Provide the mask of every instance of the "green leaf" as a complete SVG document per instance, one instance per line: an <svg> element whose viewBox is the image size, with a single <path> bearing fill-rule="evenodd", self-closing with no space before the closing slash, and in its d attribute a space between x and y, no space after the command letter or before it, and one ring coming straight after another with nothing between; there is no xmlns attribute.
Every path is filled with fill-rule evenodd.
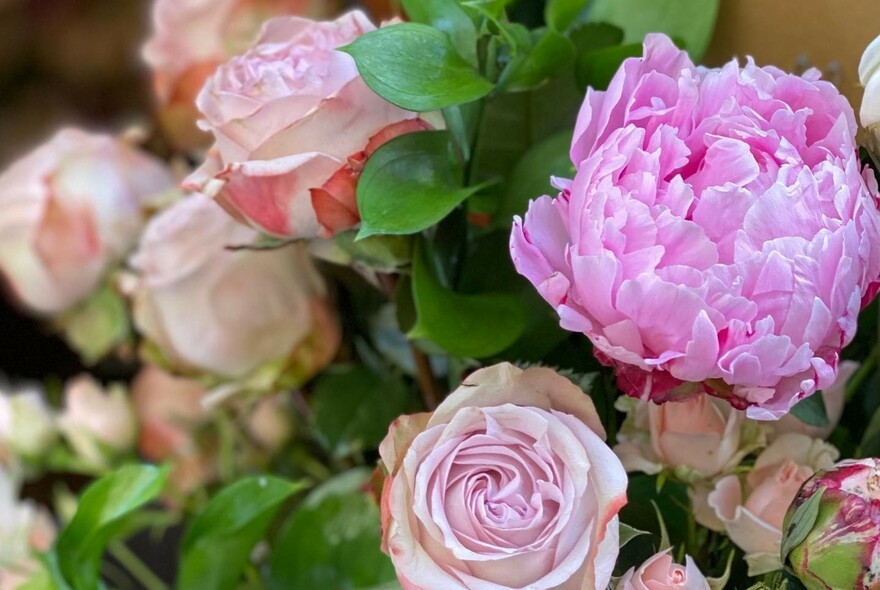
<svg viewBox="0 0 880 590"><path fill-rule="evenodd" d="M100 289L71 311L60 316L55 322L61 329L68 344L79 354L86 365L94 365L130 336L130 327L125 299L111 285L104 285Z"/></svg>
<svg viewBox="0 0 880 590"><path fill-rule="evenodd" d="M807 425L815 427L826 427L830 425L825 406L823 396L818 392L801 400L791 408L790 412L802 422Z"/></svg>
<svg viewBox="0 0 880 590"><path fill-rule="evenodd" d="M527 326L527 318L523 305L517 296L505 293L489 293L464 295L444 288L438 281L426 255L425 248L420 246L414 259L412 282L413 295L417 316L416 324L407 335L414 339L425 338L437 344L451 354L464 357L484 358L500 352L515 342Z"/></svg>
<svg viewBox="0 0 880 590"><path fill-rule="evenodd" d="M129 465L108 474L88 487L81 497L76 513L69 524L61 533L56 543L60 570L68 582L77 590L92 590L98 586L100 565L106 545L112 540L130 532L126 519L135 511L159 495L167 478L167 470L147 465Z"/></svg>
<svg viewBox="0 0 880 590"><path fill-rule="evenodd" d="M381 533L378 507L371 497L361 491L369 482L370 470L359 469L334 478L314 491L294 513L279 534L270 558L269 588L274 590L363 589L394 588L395 573L389 558L380 551Z"/></svg>
<svg viewBox="0 0 880 590"><path fill-rule="evenodd" d="M554 135L531 147L516 164L506 184L500 207L495 219L497 226L509 229L512 223L514 215L523 215L528 208L529 201L548 194L553 194L551 183L551 176L571 178L575 170L571 163L569 153L572 135L571 131L564 131Z"/></svg>
<svg viewBox="0 0 880 590"><path fill-rule="evenodd" d="M192 521L182 541L181 550L182 556L177 584L177 588L189 590L216 590L237 588L243 570L247 565L253 548L265 535L281 506L289 497L307 487L304 482L292 482L269 476L257 476L244 479L228 486L215 495Z"/></svg>
<svg viewBox="0 0 880 590"><path fill-rule="evenodd" d="M567 65L574 55L574 47L570 39L557 31L547 30L539 33L539 37L532 48L510 63L502 75L498 85L508 92L515 92L529 90L546 82L562 68Z"/></svg>
<svg viewBox="0 0 880 590"><path fill-rule="evenodd" d="M432 111L482 98L492 90L494 85L479 74L473 65L467 62L453 47L449 37L443 32L430 26L416 23L403 23L381 28L360 37L340 50L349 53L355 59L360 73L369 87L385 99L402 108L414 111Z"/></svg>
<svg viewBox="0 0 880 590"><path fill-rule="evenodd" d="M400 136L390 141L377 150L368 161L359 179L357 190L358 208L363 219L358 239L376 234L395 235L416 233L437 223L449 214L458 205L481 187L461 187L462 168L453 160L449 147L449 133L445 131L423 131Z"/></svg>
<svg viewBox="0 0 880 590"><path fill-rule="evenodd" d="M587 22L578 25L570 31L569 36L575 47L578 54L589 52L621 44L624 38L624 34L623 30L616 26L606 23Z"/></svg>
<svg viewBox="0 0 880 590"><path fill-rule="evenodd" d="M619 523L619 547L622 548L633 539L639 536L651 534L649 532L640 530L623 523Z"/></svg>
<svg viewBox="0 0 880 590"><path fill-rule="evenodd" d="M402 414L409 413L417 407L417 400L399 379L383 379L365 367L357 366L328 371L316 383L312 399L312 413L315 427L334 456L343 457L353 452L377 448L392 421Z"/></svg>
<svg viewBox="0 0 880 590"><path fill-rule="evenodd" d="M548 0L545 10L545 20L547 25L558 31L564 31L574 24L585 11L586 6L589 4L590 0Z"/></svg>
<svg viewBox="0 0 880 590"><path fill-rule="evenodd" d="M783 564L786 564L789 553L802 542L804 541L814 526L818 517L821 499L825 491L824 487L816 491L812 496L795 509L790 518L785 519L780 557Z"/></svg>
<svg viewBox="0 0 880 590"><path fill-rule="evenodd" d="M448 35L460 55L472 65L477 66L476 44L477 32L475 24L455 0L403 0L402 4L411 21L432 26Z"/></svg>
<svg viewBox="0 0 880 590"><path fill-rule="evenodd" d="M598 90L603 90L607 87L622 63L626 58L642 56L643 47L639 42L634 44L612 46L580 54L577 59L576 66L576 77L578 85L582 88L591 87Z"/></svg>
<svg viewBox="0 0 880 590"><path fill-rule="evenodd" d="M593 0L589 20L609 23L617 26L625 31L624 43L641 43L646 34L652 32L661 32L673 37L682 39L693 59L699 61L707 48L713 32L719 8L719 0Z"/></svg>
<svg viewBox="0 0 880 590"><path fill-rule="evenodd" d="M408 236L373 236L358 240L356 231L352 230L343 232L334 236L333 240L336 245L355 262L359 263L379 272L392 273L410 265L412 256L412 238Z"/></svg>

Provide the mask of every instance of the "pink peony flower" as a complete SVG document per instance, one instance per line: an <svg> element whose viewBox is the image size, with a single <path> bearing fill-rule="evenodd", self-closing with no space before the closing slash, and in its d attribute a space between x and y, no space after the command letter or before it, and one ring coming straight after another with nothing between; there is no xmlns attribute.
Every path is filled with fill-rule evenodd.
<svg viewBox="0 0 880 590"><path fill-rule="evenodd" d="M604 432L591 399L569 381L548 369L535 368L522 371L504 363L472 373L432 414L405 416L393 423L379 450L387 474L382 497L383 548L391 557L404 590L468 590L528 588L532 590L606 588L618 553L618 512L625 503L626 476L621 464L603 441Z"/></svg>
<svg viewBox="0 0 880 590"><path fill-rule="evenodd" d="M854 115L845 98L813 70L800 77L772 68L732 62L720 69L697 68L666 36L648 35L643 58L626 59L605 93L589 90L577 123L570 154L577 170L574 180L557 180L558 198L542 197L531 203L524 220L516 217L510 243L514 264L557 311L563 328L588 335L599 359L616 366L620 387L630 395L660 402L706 393L724 398L756 419L775 419L785 414L796 401L834 383L840 349L854 338L858 310L875 296L880 276L880 236L876 183L868 172L863 175L856 151Z"/></svg>
<svg viewBox="0 0 880 590"><path fill-rule="evenodd" d="M790 432L805 434L814 438L827 439L835 429L843 414L847 382L853 376L860 366L858 362L846 360L840 363L836 380L831 386L821 391L823 401L828 419L828 425L823 427L809 426L792 414L787 414L777 421L770 424L771 438Z"/></svg>
<svg viewBox="0 0 880 590"><path fill-rule="evenodd" d="M159 102L159 117L164 131L177 146L184 149L210 146L210 136L198 130L195 123L199 113L194 103L198 92L217 67L235 55L245 50L256 37L262 23L272 17L290 14L320 18L330 16L336 11L337 2L330 0L155 0L152 8L153 34L143 47L143 56L153 73L154 88Z"/></svg>
<svg viewBox="0 0 880 590"><path fill-rule="evenodd" d="M710 586L708 581L698 568L690 556L686 556L686 566L677 564L669 553L670 549L653 555L647 561L637 568L632 568L623 575L616 585L616 590L709 590Z"/></svg>
<svg viewBox="0 0 880 590"><path fill-rule="evenodd" d="M398 108L375 94L362 79L352 57L335 49L376 28L361 11L353 11L332 22L315 22L295 17L277 18L267 22L255 46L219 68L198 96L197 104L204 117L201 127L212 132L217 142L202 167L187 179L186 185L217 199L232 215L267 233L298 239L332 234L356 225L360 221L356 201L355 185L367 158L382 144L401 134L431 128L418 114Z"/></svg>
<svg viewBox="0 0 880 590"><path fill-rule="evenodd" d="M709 505L733 542L745 551L750 575L755 576L782 568L780 553L783 523L786 512L802 485L816 470L830 468L838 456L837 450L822 441L801 434L789 433L781 436L759 455L751 472L742 479L736 475L730 475L718 480L707 500Z"/></svg>
<svg viewBox="0 0 880 590"><path fill-rule="evenodd" d="M231 250L227 247L253 244L256 232L235 222L206 196L195 194L180 201L151 220L136 252L129 261L134 275L126 278L124 288L132 296L134 324L161 353L163 360L179 371L204 372L227 378L245 377L255 371L270 365L302 381L331 361L339 344L340 332L325 298L325 286L306 251L298 245L268 250Z"/></svg>
<svg viewBox="0 0 880 590"><path fill-rule="evenodd" d="M161 162L114 137L91 134L72 129L65 129L56 134L52 139L16 162L0 175L0 271L7 279L15 296L26 307L37 313L54 314L68 310L93 292L110 266L123 258L136 241L145 220L145 208L149 198L172 187L175 181Z"/></svg>

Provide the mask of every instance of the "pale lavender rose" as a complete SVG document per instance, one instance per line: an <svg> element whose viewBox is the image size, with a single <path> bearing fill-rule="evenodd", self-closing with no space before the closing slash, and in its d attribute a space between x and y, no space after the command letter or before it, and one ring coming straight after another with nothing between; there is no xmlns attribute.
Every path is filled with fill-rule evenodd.
<svg viewBox="0 0 880 590"><path fill-rule="evenodd" d="M151 220L130 263L134 273L125 279L123 286L132 299L135 325L169 366L179 371L202 372L228 378L244 377L261 368L272 369L301 381L309 377L329 363L338 348L340 333L334 316L325 298L325 285L305 250L298 244L270 250L236 249L230 248L253 245L257 232L234 221L215 203L203 195L195 194L180 201Z"/></svg>
<svg viewBox="0 0 880 590"><path fill-rule="evenodd" d="M112 385L105 389L89 375L82 375L67 383L64 393L64 409L58 417L58 427L78 457L91 466L98 468L108 468L113 458L134 450L137 436L137 425L135 415L125 387L119 384Z"/></svg>
<svg viewBox="0 0 880 590"><path fill-rule="evenodd" d="M708 579L703 575L690 556L685 556L685 565L683 566L675 562L670 554L670 549L654 555L637 568L632 568L623 575L616 585L616 590L710 590Z"/></svg>
<svg viewBox="0 0 880 590"><path fill-rule="evenodd" d="M549 369L534 368L523 371L507 364L500 364L474 372L431 414L406 415L394 422L379 449L386 474L382 500L383 548L391 557L404 590L561 589L601 589L607 587L618 552L618 512L626 502L627 477L620 463L604 442L604 432L591 399L569 381Z"/></svg>
<svg viewBox="0 0 880 590"><path fill-rule="evenodd" d="M317 22L295 17L276 18L266 23L259 39L251 49L220 67L209 79L196 102L205 118L200 125L214 135L216 142L203 166L187 179L186 186L215 198L237 218L269 234L303 239L332 234L356 225L361 220L357 209L355 186L368 157L382 144L401 134L431 128L417 113L406 111L382 99L364 83L351 56L335 49L376 28L362 12L353 11L332 22Z"/></svg>
<svg viewBox="0 0 880 590"><path fill-rule="evenodd" d="M210 146L210 135L199 131L195 126L199 113L195 105L196 96L208 78L220 64L246 49L255 38L263 22L273 17L289 14L311 17L328 17L335 13L338 3L333 0L154 0L152 9L153 33L143 48L143 57L152 70L154 87L159 104L159 120L165 133L179 148L190 149Z"/></svg>
<svg viewBox="0 0 880 590"><path fill-rule="evenodd" d="M708 498L708 504L732 541L744 551L750 575L756 576L781 568L780 553L783 523L786 512L802 485L818 470L830 467L838 457L837 450L823 441L795 433L787 433L780 436L758 456L752 471L745 476L730 475L718 480Z"/></svg>
<svg viewBox="0 0 880 590"><path fill-rule="evenodd" d="M643 58L626 59L605 92L588 91L575 130L570 156L577 170L573 180L557 179L558 198L542 197L532 202L524 219L515 219L511 242L514 263L558 313L563 328L588 335L599 359L616 367L620 387L630 395L660 402L706 393L722 397L758 420L780 418L799 400L834 383L841 348L854 338L860 308L875 296L880 276L880 217L877 206L877 185L868 169L863 174L854 139L857 128L853 111L841 94L813 69L800 78L773 68L732 62L720 69L699 68L664 35L648 35Z"/></svg>
<svg viewBox="0 0 880 590"><path fill-rule="evenodd" d="M111 136L92 134L73 129L66 129L59 132L50 140L16 162L0 175L0 274L4 275L16 299L35 313L54 314L67 310L84 299L96 289L110 266L123 258L134 244L145 221L146 208L151 198L173 186L175 180L160 161L138 150L127 142Z"/></svg>

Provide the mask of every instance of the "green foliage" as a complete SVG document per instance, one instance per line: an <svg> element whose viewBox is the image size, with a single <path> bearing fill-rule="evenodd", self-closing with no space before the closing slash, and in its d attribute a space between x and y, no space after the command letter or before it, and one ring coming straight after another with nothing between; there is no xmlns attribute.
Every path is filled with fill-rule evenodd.
<svg viewBox="0 0 880 590"><path fill-rule="evenodd" d="M493 84L481 76L474 66L459 54L447 34L430 26L417 23L404 23L384 27L360 37L349 45L339 49L352 55L363 78L370 88L390 102L402 108L414 111L432 111L482 98L493 89Z"/></svg>
<svg viewBox="0 0 880 590"><path fill-rule="evenodd" d="M363 366L337 367L329 371L316 382L312 400L312 411L314 426L328 449L335 456L342 457L352 453L376 448L387 432L389 424L400 415L417 410L418 403L410 390L399 378L381 377Z"/></svg>
<svg viewBox="0 0 880 590"><path fill-rule="evenodd" d="M411 21L432 26L448 35L459 54L468 62L475 66L477 65L476 45L477 31L473 20L469 17L456 0L402 0L403 5Z"/></svg>
<svg viewBox="0 0 880 590"><path fill-rule="evenodd" d="M545 19L548 25L558 31L564 31L576 23L585 12L587 6L591 0L548 0L545 10Z"/></svg>
<svg viewBox="0 0 880 590"><path fill-rule="evenodd" d="M189 590L220 590L236 588L256 543L263 538L283 503L294 494L307 487L303 482L291 482L269 476L256 476L241 480L228 486L216 494L192 521L182 541L181 552L182 557L177 588Z"/></svg>
<svg viewBox="0 0 880 590"><path fill-rule="evenodd" d="M358 469L338 476L315 490L292 515L279 534L270 558L268 587L273 590L358 589L376 590L396 587L394 569L389 558L380 552L381 538L378 508L374 500L362 490L369 482L370 470Z"/></svg>
<svg viewBox="0 0 880 590"><path fill-rule="evenodd" d="M545 83L562 68L566 67L574 56L574 46L568 37L552 30L535 31L534 44L525 51L520 52L510 63L504 71L498 85L508 92L515 92L529 90Z"/></svg>
<svg viewBox="0 0 880 590"><path fill-rule="evenodd" d="M800 401L791 408L791 413L795 416L802 422L810 426L819 427L827 427L830 423L827 414L823 398L819 392Z"/></svg>
<svg viewBox="0 0 880 590"><path fill-rule="evenodd" d="M94 483L83 493L73 519L61 533L55 545L60 571L69 584L76 590L92 590L98 586L99 574L103 552L110 541L123 537L131 532L128 519L140 508L158 496L164 486L167 476L167 470L147 465L128 465L110 473Z"/></svg>

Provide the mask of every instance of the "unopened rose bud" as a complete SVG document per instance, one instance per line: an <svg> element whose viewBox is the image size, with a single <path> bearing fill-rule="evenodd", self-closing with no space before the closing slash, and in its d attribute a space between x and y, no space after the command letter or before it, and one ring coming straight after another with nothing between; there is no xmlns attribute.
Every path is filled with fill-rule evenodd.
<svg viewBox="0 0 880 590"><path fill-rule="evenodd" d="M43 394L34 387L13 392L0 390L0 461L5 462L12 458L9 455L33 459L37 458L49 449L57 440L57 428L54 415Z"/></svg>

